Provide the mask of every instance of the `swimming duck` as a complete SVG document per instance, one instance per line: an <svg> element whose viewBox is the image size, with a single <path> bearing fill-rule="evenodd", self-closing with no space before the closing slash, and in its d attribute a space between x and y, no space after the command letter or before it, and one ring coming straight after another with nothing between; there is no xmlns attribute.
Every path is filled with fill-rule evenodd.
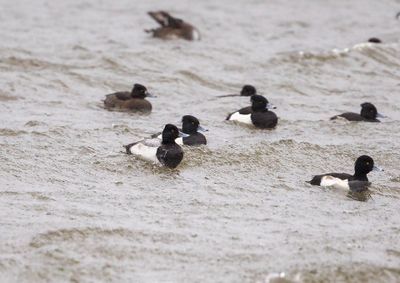
<svg viewBox="0 0 400 283"><path fill-rule="evenodd" d="M362 182L368 182L367 174L372 171L383 171L382 169L374 165L374 161L371 157L366 155L361 155L363 156L358 157L355 163L355 172L353 175L345 173L331 173L319 175L314 176L311 181L307 181L312 185L316 185L326 187L334 187L343 188L351 190L353 187L353 190L359 189L360 187L368 185L367 183L359 183ZM359 182L352 182L353 181L361 181Z"/></svg>
<svg viewBox="0 0 400 283"><path fill-rule="evenodd" d="M203 128L200 124L199 120L195 117L190 115L186 115L182 117L182 127L181 131L189 136L185 137L179 137L174 141L179 145L186 145L191 146L202 145L206 145L207 143L206 137L201 133L199 132L204 132L208 131L207 129ZM162 138L162 134L156 134L151 137L155 138L156 137L160 139Z"/></svg>
<svg viewBox="0 0 400 283"><path fill-rule="evenodd" d="M138 156L145 160L159 164L169 168L175 168L179 165L183 158L184 153L182 149L175 141L179 136L183 137L187 136L187 135L179 131L177 127L171 124L167 124L164 128L162 135L162 140L156 139L152 139L144 140L124 146L127 154L133 154Z"/></svg>
<svg viewBox="0 0 400 283"><path fill-rule="evenodd" d="M347 192L347 196L353 199L360 201L367 201L371 196L369 188L372 182L366 181L357 181L359 180L349 181L348 179L342 180L329 175L324 177L324 183L323 187L332 188L336 190Z"/></svg>
<svg viewBox="0 0 400 283"><path fill-rule="evenodd" d="M190 136L186 137L179 138L175 141L179 144L187 145L191 146L198 145L206 145L207 143L206 137L199 131L204 132L208 131L207 129L203 128L200 124L199 120L195 117L190 115L186 115L182 117L182 132L189 135Z"/></svg>
<svg viewBox="0 0 400 283"><path fill-rule="evenodd" d="M161 27L153 29L147 30L145 32L152 33L154 37L165 39L171 39L180 38L188 40L200 40L200 34L198 30L190 24L183 21L183 20L173 17L168 13L164 11L158 11L156 12L147 12L151 17L161 25Z"/></svg>
<svg viewBox="0 0 400 283"><path fill-rule="evenodd" d="M222 95L218 97L225 97L242 96L249 96L256 95L257 93L256 88L254 86L250 85L244 85L241 90L240 94L234 94Z"/></svg>
<svg viewBox="0 0 400 283"><path fill-rule="evenodd" d="M152 95L147 91L146 87L140 84L134 84L133 88L131 92L118 92L106 95L106 99L104 100L104 104L107 109L117 109L130 111L147 112L151 112L152 106L150 102L145 99L147 97L152 97Z"/></svg>
<svg viewBox="0 0 400 283"><path fill-rule="evenodd" d="M382 40L378 38L374 37L371 38L367 40L369 41L367 42L372 43L376 43L377 44L382 43Z"/></svg>
<svg viewBox="0 0 400 283"><path fill-rule="evenodd" d="M343 118L349 121L356 121L375 122L379 122L381 121L376 118L385 118L387 117L383 115L378 113L377 108L371 103L366 102L360 105L361 106L361 110L360 114L355 113L351 112L347 112L333 117L330 119L333 120L340 118Z"/></svg>
<svg viewBox="0 0 400 283"><path fill-rule="evenodd" d="M246 124L253 125L258 128L269 129L273 128L277 125L278 119L275 113L268 110L277 108L270 104L266 98L260 95L253 95L250 100L253 106L246 107L239 110L230 114L225 120L237 121Z"/></svg>

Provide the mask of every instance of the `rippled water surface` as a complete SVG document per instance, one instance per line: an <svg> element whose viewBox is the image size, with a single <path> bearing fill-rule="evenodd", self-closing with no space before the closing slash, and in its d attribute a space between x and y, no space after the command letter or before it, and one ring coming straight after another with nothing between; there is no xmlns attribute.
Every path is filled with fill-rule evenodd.
<svg viewBox="0 0 400 283"><path fill-rule="evenodd" d="M267 282L271 273L285 272L285 280L295 282L400 282L400 277L400 94L400 22L395 19L400 3L394 0L312 1L182 1L100 1L0 0L0 7L0 234L0 282ZM165 123L177 123L184 114L196 115L209 130L207 147L185 148L185 159L176 171L160 168L122 153L122 145L158 132ZM352 172L355 158L363 154L369 154L386 171L370 174L372 197L368 202L354 201L335 191L310 186L304 182L314 174L335 171ZM263 131L224 121L226 114L249 104L249 98L216 98L223 94L238 92L244 83L251 83L278 108L279 124L275 130ZM193 23L203 34L200 42L156 40L143 31L156 25L145 12L164 9ZM129 90L134 82L140 82L159 97L152 99L153 113L145 116L103 110L102 103L105 94L118 90ZM356 123L328 120L335 114L360 110L360 103L373 102L388 118L381 123ZM361 44L371 37L380 37L384 45Z"/></svg>

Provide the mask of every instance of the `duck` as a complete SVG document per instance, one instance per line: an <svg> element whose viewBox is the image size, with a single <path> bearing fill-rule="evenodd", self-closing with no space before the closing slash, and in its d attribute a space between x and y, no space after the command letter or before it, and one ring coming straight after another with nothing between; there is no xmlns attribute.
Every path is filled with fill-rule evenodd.
<svg viewBox="0 0 400 283"><path fill-rule="evenodd" d="M354 169L354 174L342 173L330 173L319 175L314 176L311 181L306 181L311 184L324 187L335 187L350 190L359 190L361 186L367 187L369 181L367 175L369 173L372 171L382 171L384 170L374 164L374 160L369 155L363 155L359 156L355 162ZM359 182L352 182L357 181Z"/></svg>
<svg viewBox="0 0 400 283"><path fill-rule="evenodd" d="M253 105L241 109L228 115L227 119L225 120L236 121L246 124L255 126L256 128L265 129L270 129L275 128L278 122L278 118L275 113L268 109L276 109L276 107L269 103L267 99L260 95L252 95L250 100Z"/></svg>
<svg viewBox="0 0 400 283"><path fill-rule="evenodd" d="M181 147L175 141L179 136L184 137L189 136L179 131L179 130L175 125L171 124L166 124L163 130L162 135L162 140L157 139L148 139L126 145L124 145L127 154L132 154L137 156L147 161L172 169L177 167L181 162L183 158L184 153Z"/></svg>
<svg viewBox="0 0 400 283"><path fill-rule="evenodd" d="M145 30L147 33L151 33L154 37L164 39L174 39L179 38L191 41L200 40L200 32L195 27L181 19L171 16L168 12L162 11L148 12L149 16L155 20L155 21L161 25L161 27Z"/></svg>
<svg viewBox="0 0 400 283"><path fill-rule="evenodd" d="M147 97L155 97L148 92L146 87L140 84L135 83L131 91L132 92L125 91L117 92L110 94L106 95L104 102L104 106L108 109L116 109L135 112L151 112L152 106L150 102L145 99Z"/></svg>
<svg viewBox="0 0 400 283"><path fill-rule="evenodd" d="M387 117L383 115L379 113L378 114L377 108L371 103L367 102L360 104L361 108L360 114L355 113L351 112L342 113L342 114L331 117L331 120L335 120L339 118L341 118L345 119L349 121L354 121L375 122L379 122L381 121L376 118L385 118Z"/></svg>
<svg viewBox="0 0 400 283"><path fill-rule="evenodd" d="M195 117L191 115L184 115L181 120L182 124L182 129L178 129L182 132L188 136L184 137L179 137L174 141L179 145L194 146L203 145L207 145L207 140L205 136L200 132L206 132L209 130L204 128L200 124L199 120ZM160 139L162 138L162 134L161 133L153 135L151 137Z"/></svg>
<svg viewBox="0 0 400 283"><path fill-rule="evenodd" d="M256 89L253 85L247 84L243 86L239 94L232 94L222 95L218 97L225 97L242 96L247 97L258 94Z"/></svg>
<svg viewBox="0 0 400 283"><path fill-rule="evenodd" d="M202 127L200 124L199 120L195 117L191 115L186 115L182 117L182 132L188 135L187 137L181 137L176 140L177 143L183 145L193 146L202 145L206 145L207 141L206 137L200 132L206 132L209 130L207 129Z"/></svg>
<svg viewBox="0 0 400 283"><path fill-rule="evenodd" d="M369 43L373 43L378 44L382 43L382 40L376 37L371 37L373 38L369 38L368 41Z"/></svg>
<svg viewBox="0 0 400 283"><path fill-rule="evenodd" d="M349 179L342 180L329 175L324 177L324 187L331 188L340 191L347 192L347 197L360 201L367 201L371 196L369 188L372 182L366 181L361 181L357 180L349 181Z"/></svg>

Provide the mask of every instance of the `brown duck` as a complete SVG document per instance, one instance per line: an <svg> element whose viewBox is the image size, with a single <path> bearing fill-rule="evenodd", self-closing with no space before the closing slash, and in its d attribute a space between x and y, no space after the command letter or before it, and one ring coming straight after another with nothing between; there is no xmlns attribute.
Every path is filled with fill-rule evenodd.
<svg viewBox="0 0 400 283"><path fill-rule="evenodd" d="M140 84L134 84L133 88L131 92L118 92L106 95L106 99L104 100L104 104L107 109L114 109L130 111L139 112L151 112L152 106L150 102L144 98L153 96L147 91L146 87Z"/></svg>
<svg viewBox="0 0 400 283"><path fill-rule="evenodd" d="M154 37L165 39L171 39L180 38L188 40L200 40L200 34L198 30L193 26L191 24L187 23L180 19L172 17L170 14L164 11L158 11L156 12L147 12L151 17L161 25L161 27L153 29L147 30L145 32L152 33Z"/></svg>

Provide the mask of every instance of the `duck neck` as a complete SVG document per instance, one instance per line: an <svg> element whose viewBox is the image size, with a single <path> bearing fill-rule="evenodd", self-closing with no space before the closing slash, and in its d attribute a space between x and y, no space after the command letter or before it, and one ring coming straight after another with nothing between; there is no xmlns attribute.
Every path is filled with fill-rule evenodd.
<svg viewBox="0 0 400 283"><path fill-rule="evenodd" d="M163 139L162 142L162 144L167 145L171 145L175 144L175 140L167 139Z"/></svg>
<svg viewBox="0 0 400 283"><path fill-rule="evenodd" d="M185 128L187 129L183 128L182 131L184 133L190 135L196 134L197 132L197 130L189 129Z"/></svg>
<svg viewBox="0 0 400 283"><path fill-rule="evenodd" d="M257 108L259 107L253 108L252 106L252 110L255 112L266 112L269 110L266 108Z"/></svg>
<svg viewBox="0 0 400 283"><path fill-rule="evenodd" d="M366 173L359 173L355 172L353 176L356 180L363 180L368 181L368 178Z"/></svg>
<svg viewBox="0 0 400 283"><path fill-rule="evenodd" d="M142 94L137 92L138 91L132 90L131 95L132 98L139 99L144 99L145 97L146 96Z"/></svg>

